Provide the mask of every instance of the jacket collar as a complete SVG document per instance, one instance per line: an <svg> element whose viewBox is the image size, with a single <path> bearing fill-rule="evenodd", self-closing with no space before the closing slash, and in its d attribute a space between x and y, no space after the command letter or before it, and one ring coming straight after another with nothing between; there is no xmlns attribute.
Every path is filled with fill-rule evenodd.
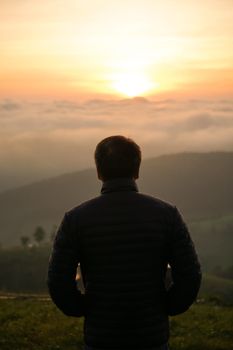
<svg viewBox="0 0 233 350"><path fill-rule="evenodd" d="M134 191L138 192L138 188L136 183L135 180L128 178L118 178L114 179L104 182L102 186L101 193L103 194L111 192L128 191Z"/></svg>

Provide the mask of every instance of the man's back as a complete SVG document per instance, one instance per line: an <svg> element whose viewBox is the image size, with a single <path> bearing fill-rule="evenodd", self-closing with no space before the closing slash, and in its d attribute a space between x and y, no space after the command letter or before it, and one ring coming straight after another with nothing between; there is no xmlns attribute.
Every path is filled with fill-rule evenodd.
<svg viewBox="0 0 233 350"><path fill-rule="evenodd" d="M138 193L135 181L128 179L116 179L104 183L101 195L73 209L67 213L58 232L49 268L49 286L51 295L57 305L66 313L75 316L85 315L85 343L93 348L108 349L150 349L167 342L169 334L168 323L168 315L180 313L186 310L191 304L195 298L200 285L200 265L187 229L175 207L152 197ZM73 279L77 263L80 263L85 287L85 296L81 296L74 291ZM165 288L165 278L168 262L172 269L174 284L167 292ZM64 301L66 295L72 296L70 300Z"/></svg>

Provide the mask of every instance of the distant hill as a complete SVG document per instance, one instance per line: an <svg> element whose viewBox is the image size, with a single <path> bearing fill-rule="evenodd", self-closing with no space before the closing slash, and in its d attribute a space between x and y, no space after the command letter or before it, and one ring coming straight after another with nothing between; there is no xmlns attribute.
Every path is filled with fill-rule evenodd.
<svg viewBox="0 0 233 350"><path fill-rule="evenodd" d="M233 280L229 279L222 278L207 274L204 274L203 277L201 287L199 294L199 297L212 298L217 298L222 302L233 305Z"/></svg>
<svg viewBox="0 0 233 350"><path fill-rule="evenodd" d="M156 158L144 160L142 166L139 184L140 191L153 195L177 205L189 221L224 216L233 214L233 188L232 184L233 174L233 152L217 152L215 153L187 153L161 156ZM0 194L0 241L3 245L16 244L20 236L31 234L38 225L44 226L47 230L51 230L54 224L58 224L66 210L94 196L98 195L101 185L96 176L95 169L89 169L53 178L15 189L9 190Z"/></svg>

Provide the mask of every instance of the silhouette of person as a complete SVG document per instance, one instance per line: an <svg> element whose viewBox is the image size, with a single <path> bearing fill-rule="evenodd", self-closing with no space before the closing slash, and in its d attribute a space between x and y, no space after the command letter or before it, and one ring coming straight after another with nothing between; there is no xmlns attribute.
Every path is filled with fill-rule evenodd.
<svg viewBox="0 0 233 350"><path fill-rule="evenodd" d="M169 331L168 316L185 312L195 300L201 283L201 267L189 231L176 207L157 198L139 192L136 182L138 178L141 159L141 148L132 140L123 136L111 136L99 142L94 153L98 177L103 183L100 195L77 206L66 213L57 232L49 264L48 275L48 286L52 300L63 313L69 316L79 317L84 316L84 334L85 350L163 350L168 349ZM77 289L76 280L77 268L79 264L82 272L84 289L84 294ZM167 284L165 280L169 263L173 283Z"/></svg>

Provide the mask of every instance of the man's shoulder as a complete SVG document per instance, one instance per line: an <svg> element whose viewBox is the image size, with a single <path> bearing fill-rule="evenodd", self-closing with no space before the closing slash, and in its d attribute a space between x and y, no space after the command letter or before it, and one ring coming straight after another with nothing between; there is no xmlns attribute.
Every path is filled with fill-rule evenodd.
<svg viewBox="0 0 233 350"><path fill-rule="evenodd" d="M85 201L84 201L81 203L68 210L67 213L68 216L71 216L83 211L83 210L87 210L93 207L97 204L97 202L101 201L101 195L94 197Z"/></svg>
<svg viewBox="0 0 233 350"><path fill-rule="evenodd" d="M175 208L175 205L158 197L148 194L140 192L132 192L132 196L133 195L135 200L137 200L153 205L166 209L171 209L171 210ZM70 214L90 208L94 206L107 199L108 198L102 195L98 195L98 196L92 198L85 201L70 209L69 209L67 213Z"/></svg>
<svg viewBox="0 0 233 350"><path fill-rule="evenodd" d="M138 192L137 195L139 196L140 200L145 201L145 203L152 204L150 205L155 206L165 210L173 210L175 207L175 205L169 202L155 196L153 196L149 194Z"/></svg>
<svg viewBox="0 0 233 350"><path fill-rule="evenodd" d="M144 211L148 210L150 211L156 210L161 213L168 214L168 215L173 213L175 208L176 208L173 204L169 202L159 198L145 193L139 192L131 192L129 204L140 208ZM84 216L89 215L96 212L96 210L101 212L101 208L111 207L112 202L111 201L111 196L100 195L85 201L72 208L65 213L70 217Z"/></svg>

